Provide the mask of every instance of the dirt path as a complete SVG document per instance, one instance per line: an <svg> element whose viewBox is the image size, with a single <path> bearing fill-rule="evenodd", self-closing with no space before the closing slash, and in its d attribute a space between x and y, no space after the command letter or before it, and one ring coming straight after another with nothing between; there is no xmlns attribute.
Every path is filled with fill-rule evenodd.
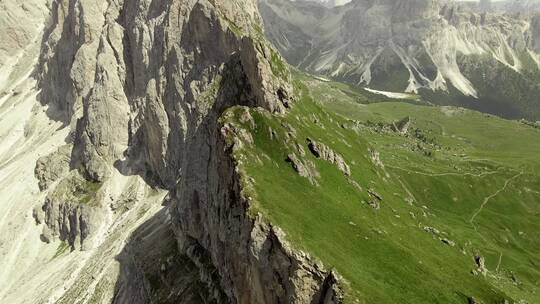
<svg viewBox="0 0 540 304"><path fill-rule="evenodd" d="M435 173L431 173L412 170L398 167L389 165L386 165L386 167L411 173L416 174L434 177L447 176L465 176L482 177L498 173L497 171L490 171L476 174L467 172L463 173L457 172Z"/></svg>
<svg viewBox="0 0 540 304"><path fill-rule="evenodd" d="M484 208L489 202L492 199L497 196L502 192L505 191L508 186L511 182L519 177L524 174L524 172L520 172L520 173L506 180L506 181L503 187L496 191L496 192L485 198L479 209L475 212L469 221L476 231L476 226L474 225L474 221L477 216L481 213Z"/></svg>
<svg viewBox="0 0 540 304"><path fill-rule="evenodd" d="M484 200L478 209L474 213L470 218L469 222L472 226L474 230L480 237L483 240L487 243L490 243L478 230L474 222L475 220L486 207L491 200L507 189L511 182L515 180L524 174L523 171L507 179L502 187L492 194L484 198ZM386 165L386 167L407 172L410 173L434 177L447 176L465 176L482 177L498 173L498 171L493 171L485 172L477 174L471 173L460 173L456 172L438 173L430 173L406 169L398 167ZM499 252L499 256L497 265L494 271L498 272L502 262L503 254L502 252ZM415 198L399 177L398 180L405 191L407 193L413 198Z"/></svg>
<svg viewBox="0 0 540 304"><path fill-rule="evenodd" d="M477 227L474 223L475 218L480 214L487 205L491 199L492 199L497 196L501 193L506 190L506 189L510 183L525 173L523 171L518 174L506 180L504 186L491 195L486 197L481 205L478 210L474 213L469 221L475 231L480 237L483 240L487 243L489 243L489 241L478 231ZM499 253L499 257L497 265L494 272L498 272L502 261L503 254L500 250Z"/></svg>

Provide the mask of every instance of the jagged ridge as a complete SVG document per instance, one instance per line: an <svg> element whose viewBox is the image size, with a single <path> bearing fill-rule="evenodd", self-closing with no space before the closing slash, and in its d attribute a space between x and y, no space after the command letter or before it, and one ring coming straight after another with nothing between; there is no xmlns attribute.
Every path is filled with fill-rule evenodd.
<svg viewBox="0 0 540 304"><path fill-rule="evenodd" d="M260 107L274 114L284 113L294 99L289 80L289 73L279 54L264 40L256 4L252 1L128 1L60 0L50 2L51 16L43 34L38 64L35 73L41 91L38 97L49 118L63 125L63 130L70 133L65 143L54 152L40 158L35 171L45 200L35 202L34 219L43 227L42 240L55 243L64 241L55 256L62 256L67 248L75 251L72 255L84 258L78 272L74 272L62 291L45 290L40 296L59 303L83 301L146 303L162 298L165 291L155 286L171 284L177 271L179 263L185 262L190 281L207 289L203 296L207 301L240 303L315 302L332 303L338 301L333 275L308 257L288 247L278 229L260 217L249 213L249 202L242 194L242 185L217 120L224 110L233 105ZM106 274L115 272L110 260L127 234L142 224L119 257L121 268L118 282L110 281ZM176 252L163 243L164 251L141 254L151 241L136 244L139 238L152 238L154 233L175 242ZM164 190L169 191L165 215L156 212L155 202L164 196ZM144 289L139 296L132 296L128 286L139 286ZM188 289L191 297L169 298L188 302L198 298ZM150 264L146 259L165 264L165 270ZM194 279L192 269L196 269L200 275ZM156 215L144 223L150 213ZM90 291L84 290L87 285L93 286ZM155 220L169 216L170 220ZM77 253L79 249L89 253Z"/></svg>

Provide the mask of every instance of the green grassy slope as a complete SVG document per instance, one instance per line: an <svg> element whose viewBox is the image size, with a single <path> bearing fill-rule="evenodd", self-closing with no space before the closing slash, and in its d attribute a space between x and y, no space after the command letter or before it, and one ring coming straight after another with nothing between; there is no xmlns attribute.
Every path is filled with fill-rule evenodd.
<svg viewBox="0 0 540 304"><path fill-rule="evenodd" d="M540 136L540 130L526 125L463 109L434 107L392 102L361 104L375 101L376 96L337 85L299 76L296 85L301 97L286 116L273 116L259 109L232 108L223 116L222 122L234 125L243 135L243 144L238 146L235 155L249 185L248 191L255 203L252 212L260 212L283 229L294 246L309 252L340 273L346 281L346 303L467 303L469 296L483 303L520 303L540 303ZM351 177L346 176L329 162L315 157L308 148L307 137L323 143L342 156L351 168ZM314 163L316 183L299 175L285 159L293 152L306 164ZM392 130L388 125L408 116L413 120L406 135ZM485 257L487 275L474 274L476 254ZM379 203L376 196L383 197Z"/></svg>

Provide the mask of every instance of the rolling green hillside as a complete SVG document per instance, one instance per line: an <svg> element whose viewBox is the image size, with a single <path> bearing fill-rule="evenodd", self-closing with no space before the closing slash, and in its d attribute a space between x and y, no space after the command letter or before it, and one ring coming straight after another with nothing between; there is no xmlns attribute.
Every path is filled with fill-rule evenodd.
<svg viewBox="0 0 540 304"><path fill-rule="evenodd" d="M245 191L255 203L252 212L260 213L284 230L293 246L309 252L344 277L345 303L486 303L540 303L540 129L515 121L504 120L490 115L454 107L438 107L386 100L341 84L316 80L304 75L296 75L296 89L299 99L285 116L273 116L260 109L234 108L225 113L220 122L235 129L234 154L244 178Z"/></svg>

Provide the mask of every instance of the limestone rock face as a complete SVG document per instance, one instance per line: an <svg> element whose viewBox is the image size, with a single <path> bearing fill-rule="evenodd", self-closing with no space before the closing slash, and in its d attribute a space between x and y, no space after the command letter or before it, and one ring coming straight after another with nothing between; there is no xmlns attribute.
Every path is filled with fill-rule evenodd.
<svg viewBox="0 0 540 304"><path fill-rule="evenodd" d="M55 152L45 156L41 157L38 161L36 165L35 174L39 181L39 186L42 191L47 189L53 183L57 181L67 174L69 170L69 166L71 158L72 145L64 145Z"/></svg>
<svg viewBox="0 0 540 304"><path fill-rule="evenodd" d="M295 251L285 240L285 234L279 229L266 222L261 215L250 215L249 208L251 202L243 193L244 186L239 176L234 162L229 153L235 149L234 141L228 141L228 136L235 136L228 131L222 130L223 136L216 136L214 141L200 146L193 152L192 165L188 167L189 178L177 189L176 196L178 203L175 209L179 220L175 230L188 255L195 259L209 273L216 272L220 274L217 284L210 276L208 282L209 286L221 285L228 298L237 303L340 303L341 299L337 276L328 270L304 253ZM202 163L201 158L194 155L209 156L208 171L197 168Z"/></svg>
<svg viewBox="0 0 540 304"><path fill-rule="evenodd" d="M88 236L91 230L89 226L96 220L91 218L93 212L86 207L68 202L60 202L52 200L47 200L43 208L45 214L44 221L45 225L42 235L42 240L48 243L57 238L68 243L73 248L79 248L84 249L84 241Z"/></svg>
<svg viewBox="0 0 540 304"><path fill-rule="evenodd" d="M100 207L96 202L100 202L99 184L93 183L86 180L76 173L71 173L59 182L47 196L42 207L34 210L34 217L38 223L44 222L42 235L41 236L42 240L48 243L58 239L66 243L73 249L80 249L84 250L92 245L87 244L87 240L97 229L103 221L103 213Z"/></svg>
<svg viewBox="0 0 540 304"><path fill-rule="evenodd" d="M284 233L260 216L251 214L249 199L244 196L242 182L231 154L235 148L228 144L218 118L230 106L258 107L276 115L284 113L294 100L289 70L281 57L264 38L261 31L262 23L255 0L143 0L139 1L53 0L49 3L50 17L43 33L41 48L35 74L40 92L38 98L48 117L70 131L65 146L39 159L35 171L44 199L34 211L35 222L43 226L42 240L47 242L64 241L73 249L87 250L88 255L107 265L105 257L119 248L113 236L137 224L148 225L136 231L132 240L119 257L125 268L120 274L114 294L96 294L105 287L98 285L90 298L103 297L111 302L148 303L164 299L169 293L159 286L178 283L170 292L186 291L185 303L197 302L197 295L189 290L190 282L205 289L205 301L220 303L337 303L341 301L338 275L326 269L306 254L295 250L286 242ZM156 201L151 190L132 189L132 176L138 176L157 191L169 191L164 214L159 213L155 219L142 224L134 214L143 213L144 200ZM99 264L90 263L81 274L72 274L83 282L102 283L104 275L93 276ZM81 285L62 292L62 301L91 300ZM173 248L155 245L154 234L175 242ZM184 261L186 280L179 282L174 275L181 275ZM145 291L133 297L134 285ZM145 260L161 261L157 268Z"/></svg>
<svg viewBox="0 0 540 304"><path fill-rule="evenodd" d="M200 270L191 259L179 251L172 230L170 215L167 210L163 210L144 225L138 228L132 234L129 242L117 257L126 266L120 274L113 303L121 303L140 304L153 303L176 304L218 303L220 302L227 303L227 299L217 297L218 301L212 301L213 293L200 279Z"/></svg>
<svg viewBox="0 0 540 304"><path fill-rule="evenodd" d="M76 126L75 155L91 179L102 180L109 174L110 163L126 157L149 168L156 183L168 187L173 186L180 176L180 169L186 145L205 116L221 111L227 105L216 99L217 95L238 95L235 102L261 106L275 112L282 112L289 102L290 88L284 81L272 74L269 64L272 57L267 45L246 36L242 38L236 31L254 32L258 16L254 4L247 0L246 5L236 1L181 1L159 4L155 1L149 6L136 2L112 2L107 5L98 5L93 1L80 1L75 5L68 0L53 4L54 23L45 45L42 57L41 85L43 89L41 99L57 111L57 118ZM245 92L233 92L239 88L228 88L220 85L223 74L230 74L230 85L251 89ZM225 13L230 14L226 19L219 16Z"/></svg>

